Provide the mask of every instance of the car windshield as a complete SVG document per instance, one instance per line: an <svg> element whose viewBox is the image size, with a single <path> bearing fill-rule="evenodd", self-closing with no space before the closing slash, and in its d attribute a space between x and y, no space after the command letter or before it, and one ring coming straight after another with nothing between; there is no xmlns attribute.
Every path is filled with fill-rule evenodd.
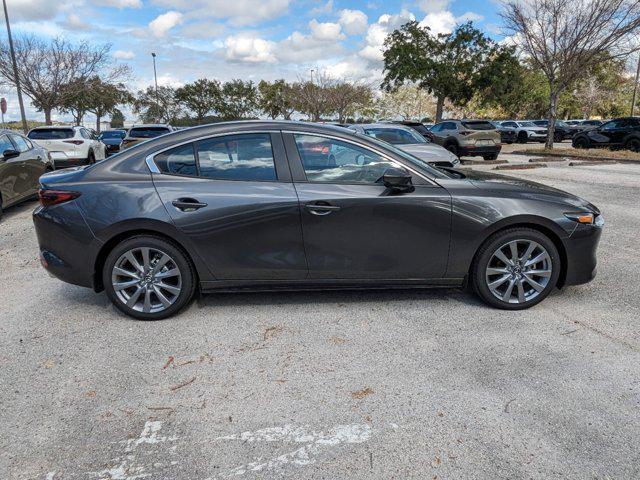
<svg viewBox="0 0 640 480"><path fill-rule="evenodd" d="M123 131L104 131L100 136L100 138L107 139L121 139L125 137L127 132Z"/></svg>
<svg viewBox="0 0 640 480"><path fill-rule="evenodd" d="M129 133L129 137L136 138L151 138L159 136L170 132L170 129L166 127L140 127L136 128L132 128Z"/></svg>
<svg viewBox="0 0 640 480"><path fill-rule="evenodd" d="M402 150L387 142L372 136L367 135L370 139L372 141L380 145L381 147L394 153L398 156L403 158L420 170L424 171L435 178L457 178L459 177L446 171L438 169L426 162Z"/></svg>
<svg viewBox="0 0 640 480"><path fill-rule="evenodd" d="M491 122L487 121L461 121L462 125L466 128L470 130L494 130L495 126Z"/></svg>
<svg viewBox="0 0 640 480"><path fill-rule="evenodd" d="M35 140L53 140L73 138L74 134L74 130L70 128L44 128L32 130L27 134L28 138Z"/></svg>
<svg viewBox="0 0 640 480"><path fill-rule="evenodd" d="M366 128L365 131L366 135L376 138L394 145L398 145L422 143L427 143L427 141L419 134L411 130L388 128Z"/></svg>
<svg viewBox="0 0 640 480"><path fill-rule="evenodd" d="M519 122L518 125L522 127L534 127L537 125L535 125L531 122Z"/></svg>

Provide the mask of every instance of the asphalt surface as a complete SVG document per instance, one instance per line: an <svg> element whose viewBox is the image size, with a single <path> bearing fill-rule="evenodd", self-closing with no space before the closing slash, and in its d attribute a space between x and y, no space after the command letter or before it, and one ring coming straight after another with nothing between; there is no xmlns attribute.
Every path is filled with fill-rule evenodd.
<svg viewBox="0 0 640 480"><path fill-rule="evenodd" d="M529 311L507 313L488 308L469 294L457 290L207 295L177 317L153 324L125 318L109 304L106 296L50 278L40 267L30 215L33 202L10 210L0 224L0 479L158 479L271 478L586 479L632 479L640 477L640 250L640 165L569 166L555 161L546 168L507 172L555 186L587 198L602 209L607 223L599 249L599 276L590 284L561 291Z"/></svg>

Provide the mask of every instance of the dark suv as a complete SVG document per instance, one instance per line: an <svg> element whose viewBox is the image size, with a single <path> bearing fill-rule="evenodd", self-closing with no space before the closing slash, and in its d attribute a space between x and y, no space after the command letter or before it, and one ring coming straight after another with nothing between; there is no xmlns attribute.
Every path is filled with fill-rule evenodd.
<svg viewBox="0 0 640 480"><path fill-rule="evenodd" d="M615 149L625 149L640 153L640 117L626 117L612 120L598 127L581 132L575 135L572 141L574 148L584 148L607 147Z"/></svg>
<svg viewBox="0 0 640 480"><path fill-rule="evenodd" d="M554 138L554 142L562 142L563 140L572 138L576 131L575 129L560 120L556 120L555 127ZM549 121L545 119L541 120L536 120L532 122L537 126L543 127L547 130L549 123Z"/></svg>

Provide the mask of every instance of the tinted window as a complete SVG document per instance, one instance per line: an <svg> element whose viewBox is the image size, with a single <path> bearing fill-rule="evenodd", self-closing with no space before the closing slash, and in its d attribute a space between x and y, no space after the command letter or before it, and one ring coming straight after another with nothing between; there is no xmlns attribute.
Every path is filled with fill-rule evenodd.
<svg viewBox="0 0 640 480"><path fill-rule="evenodd" d="M125 137L126 136L126 132L122 131L106 131L102 133L100 137L106 139L121 139Z"/></svg>
<svg viewBox="0 0 640 480"><path fill-rule="evenodd" d="M614 120L607 123L602 126L603 131L604 130L608 130L627 127L629 123L627 119L617 119L619 120Z"/></svg>
<svg viewBox="0 0 640 480"><path fill-rule="evenodd" d="M443 124L435 124L431 129L432 132L438 132L442 130Z"/></svg>
<svg viewBox="0 0 640 480"><path fill-rule="evenodd" d="M428 133L429 132L428 128L421 124L417 125L411 125L411 128L415 129L418 132L423 135Z"/></svg>
<svg viewBox="0 0 640 480"><path fill-rule="evenodd" d="M198 142L197 146L200 175L204 177L223 180L268 181L276 181L277 179L271 142L270 134L245 134L213 138Z"/></svg>
<svg viewBox="0 0 640 480"><path fill-rule="evenodd" d="M328 138L311 135L296 134L295 138L297 146L308 181L313 182L358 184L367 184L380 183L383 175L386 170L397 166L380 155L369 150L350 143Z"/></svg>
<svg viewBox="0 0 640 480"><path fill-rule="evenodd" d="M514 122L504 122L500 125L513 128L517 128L517 124Z"/></svg>
<svg viewBox="0 0 640 480"><path fill-rule="evenodd" d="M196 163L193 144L188 144L186 145L179 146L156 155L153 160L157 166L163 173L172 174L193 176L197 175Z"/></svg>
<svg viewBox="0 0 640 480"><path fill-rule="evenodd" d="M453 122L446 122L442 124L442 130L457 130L457 127L455 123Z"/></svg>
<svg viewBox="0 0 640 480"><path fill-rule="evenodd" d="M129 136L135 138L153 138L170 132L170 129L166 127L133 127L129 132Z"/></svg>
<svg viewBox="0 0 640 480"><path fill-rule="evenodd" d="M525 122L519 122L519 126L524 127L535 127L535 126L532 122L528 122L529 121Z"/></svg>
<svg viewBox="0 0 640 480"><path fill-rule="evenodd" d="M14 148L13 144L12 144L7 135L0 135L0 156L3 156L3 152L7 150L13 150Z"/></svg>
<svg viewBox="0 0 640 480"><path fill-rule="evenodd" d="M28 138L35 140L55 140L73 138L74 134L73 129L69 128L43 128L39 129L36 129L29 132Z"/></svg>
<svg viewBox="0 0 640 480"><path fill-rule="evenodd" d="M426 143L423 137L416 133L404 129L382 128L367 128L364 132L368 135L395 145L400 144L405 144Z"/></svg>
<svg viewBox="0 0 640 480"><path fill-rule="evenodd" d="M12 134L11 138L15 144L19 152L24 152L30 149L31 148L28 144L26 140L20 136Z"/></svg>
<svg viewBox="0 0 640 480"><path fill-rule="evenodd" d="M495 128L493 124L487 121L463 121L462 124L465 128L472 130L494 130Z"/></svg>

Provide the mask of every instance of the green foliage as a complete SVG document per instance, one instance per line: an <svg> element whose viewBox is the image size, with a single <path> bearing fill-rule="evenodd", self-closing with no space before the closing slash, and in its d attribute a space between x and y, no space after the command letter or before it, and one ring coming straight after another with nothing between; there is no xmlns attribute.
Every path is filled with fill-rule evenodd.
<svg viewBox="0 0 640 480"><path fill-rule="evenodd" d="M182 103L187 109L195 114L199 124L201 123L205 116L219 107L222 96L222 91L220 83L216 80L200 79L185 85L177 89L175 93L176 100Z"/></svg>
<svg viewBox="0 0 640 480"><path fill-rule="evenodd" d="M258 107L257 100L257 89L252 81L245 81L238 79L234 79L224 84L222 88L222 98L218 110L220 116L226 120L231 120L248 118L254 115Z"/></svg>
<svg viewBox="0 0 640 480"><path fill-rule="evenodd" d="M145 90L142 90L138 92L132 102L134 113L140 116L141 120L146 123L172 123L182 115L181 107L176 97L175 89L169 86L158 86L157 94L154 87L149 87Z"/></svg>
<svg viewBox="0 0 640 480"><path fill-rule="evenodd" d="M124 115L120 109L116 108L112 111L110 123L112 128L123 128L125 119Z"/></svg>
<svg viewBox="0 0 640 480"><path fill-rule="evenodd" d="M285 119L289 119L294 110L291 100L290 90L291 86L282 79L271 82L261 80L258 85L258 95L257 102L259 110L266 115L273 119L277 118L281 116Z"/></svg>

